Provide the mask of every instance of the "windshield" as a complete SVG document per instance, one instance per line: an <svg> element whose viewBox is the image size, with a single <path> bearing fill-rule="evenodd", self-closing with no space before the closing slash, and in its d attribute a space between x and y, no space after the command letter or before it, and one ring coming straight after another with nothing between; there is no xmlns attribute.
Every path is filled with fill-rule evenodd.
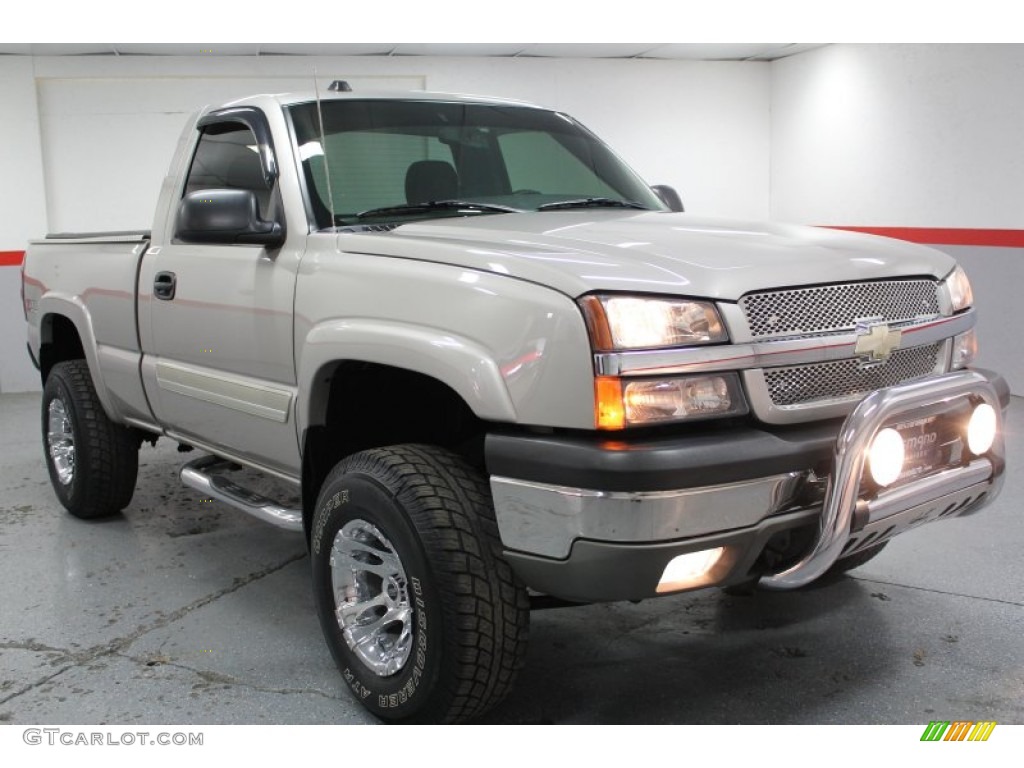
<svg viewBox="0 0 1024 768"><path fill-rule="evenodd" d="M423 101L339 100L322 102L323 141L315 102L289 107L297 139L311 215L318 227L389 224L428 218L598 207L667 210L642 180L586 129L564 114L528 107Z"/></svg>

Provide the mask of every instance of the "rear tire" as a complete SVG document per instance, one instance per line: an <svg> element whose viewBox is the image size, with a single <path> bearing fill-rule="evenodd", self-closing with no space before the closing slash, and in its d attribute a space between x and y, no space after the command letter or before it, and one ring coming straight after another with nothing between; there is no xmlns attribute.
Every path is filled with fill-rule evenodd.
<svg viewBox="0 0 1024 768"><path fill-rule="evenodd" d="M73 516L83 519L93 519L116 514L130 503L136 484L138 468L138 441L129 429L112 422L104 411L96 393L88 367L84 360L70 360L55 364L48 375L42 398L42 428L47 467L54 490L61 503Z"/></svg>
<svg viewBox="0 0 1024 768"><path fill-rule="evenodd" d="M480 715L503 699L511 689L525 656L529 617L528 595L503 557L487 480L451 452L431 446L402 445L363 451L341 461L326 478L316 506L311 533L311 549L314 596L324 636L346 684L366 710L385 720L427 723L460 722Z"/></svg>

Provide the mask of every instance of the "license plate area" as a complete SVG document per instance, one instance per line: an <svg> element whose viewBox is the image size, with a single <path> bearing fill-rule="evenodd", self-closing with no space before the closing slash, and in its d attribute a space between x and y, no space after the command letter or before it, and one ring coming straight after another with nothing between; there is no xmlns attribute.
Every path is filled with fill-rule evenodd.
<svg viewBox="0 0 1024 768"><path fill-rule="evenodd" d="M964 433L965 426L970 415L970 405L966 400L937 412L933 412L914 418L904 418L886 425L896 430L904 441L904 462L902 471L897 478L886 490L900 487L947 469L963 466L967 457ZM861 487L869 488L876 487L866 471Z"/></svg>

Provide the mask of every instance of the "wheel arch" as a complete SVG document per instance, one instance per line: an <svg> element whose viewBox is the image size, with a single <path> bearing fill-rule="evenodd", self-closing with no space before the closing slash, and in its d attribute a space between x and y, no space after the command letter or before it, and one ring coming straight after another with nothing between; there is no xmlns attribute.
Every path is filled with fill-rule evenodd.
<svg viewBox="0 0 1024 768"><path fill-rule="evenodd" d="M118 414L102 377L98 375L99 363L91 319L88 310L80 300L49 295L40 300L39 343L39 369L43 387L54 364L68 360L85 359L99 401L108 417L117 421Z"/></svg>
<svg viewBox="0 0 1024 768"><path fill-rule="evenodd" d="M306 388L307 415L301 435L303 522L308 541L313 511L324 479L341 459L363 450L404 443L437 445L457 452L473 465L483 468L483 437L491 420L480 417L461 394L445 381L416 369L359 359L339 359L326 362L319 367Z"/></svg>
<svg viewBox="0 0 1024 768"><path fill-rule="evenodd" d="M443 330L384 320L354 318L328 321L314 327L303 340L297 365L300 391L297 407L300 432L323 419L330 379L339 364L351 361L382 365L418 373L443 383L455 392L479 418L497 421L516 421L516 410L497 363L489 351L476 342Z"/></svg>

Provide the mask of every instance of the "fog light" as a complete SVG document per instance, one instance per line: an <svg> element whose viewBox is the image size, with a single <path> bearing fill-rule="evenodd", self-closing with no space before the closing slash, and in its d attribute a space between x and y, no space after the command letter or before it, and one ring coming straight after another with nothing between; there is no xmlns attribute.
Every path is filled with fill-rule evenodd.
<svg viewBox="0 0 1024 768"><path fill-rule="evenodd" d="M968 447L973 454L980 455L986 452L991 448L997 434L997 418L995 410L990 405L983 403L975 408L968 425L967 434Z"/></svg>
<svg viewBox="0 0 1024 768"><path fill-rule="evenodd" d="M659 594L698 586L703 578L721 559L725 551L724 547L719 547L677 556L670 561L666 567L656 590Z"/></svg>
<svg viewBox="0 0 1024 768"><path fill-rule="evenodd" d="M905 454L904 443L902 438L896 430L891 428L884 428L877 433L871 444L868 455L870 472L873 479L879 486L887 486L894 482L902 472Z"/></svg>

